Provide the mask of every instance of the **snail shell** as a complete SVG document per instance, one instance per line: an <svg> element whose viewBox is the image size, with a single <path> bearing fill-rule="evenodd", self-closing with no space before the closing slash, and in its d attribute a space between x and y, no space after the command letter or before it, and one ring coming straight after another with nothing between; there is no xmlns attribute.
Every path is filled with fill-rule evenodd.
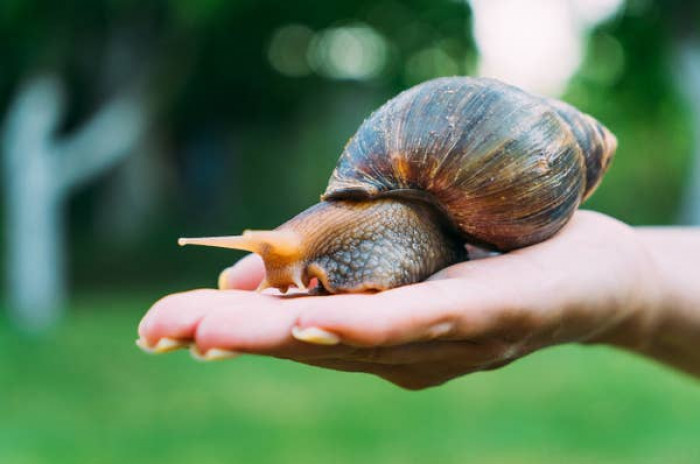
<svg viewBox="0 0 700 464"><path fill-rule="evenodd" d="M441 209L468 242L504 251L533 244L552 236L565 224L582 201L594 191L610 163L617 145L615 137L595 119L562 102L531 95L515 87L488 78L450 77L429 81L407 90L388 102L371 115L348 142L329 181L323 200L360 199L386 196L421 198Z"/></svg>

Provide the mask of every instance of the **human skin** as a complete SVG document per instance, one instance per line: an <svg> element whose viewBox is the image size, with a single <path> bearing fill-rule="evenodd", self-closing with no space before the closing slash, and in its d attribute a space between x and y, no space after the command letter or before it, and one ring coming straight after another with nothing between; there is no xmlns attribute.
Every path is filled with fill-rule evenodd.
<svg viewBox="0 0 700 464"><path fill-rule="evenodd" d="M139 325L140 347L158 352L191 345L193 353L201 359L220 359L246 353L272 356L337 370L375 374L406 389L424 389L470 373L498 368L535 351L564 343L605 344L636 352L700 377L700 228L633 228L599 213L579 211L562 231L543 243L501 255L456 264L435 274L427 281L378 293L313 296L260 294L252 291L265 275L261 260L252 254L222 273L218 285L226 290L196 290L167 296L153 305Z"/></svg>

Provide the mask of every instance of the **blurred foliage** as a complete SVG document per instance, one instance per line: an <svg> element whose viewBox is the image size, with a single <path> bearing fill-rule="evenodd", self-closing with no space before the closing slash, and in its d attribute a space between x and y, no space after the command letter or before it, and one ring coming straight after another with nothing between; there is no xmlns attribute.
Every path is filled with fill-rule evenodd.
<svg viewBox="0 0 700 464"><path fill-rule="evenodd" d="M618 137L619 147L612 167L601 186L586 207L603 211L631 224L672 224L677 218L678 210L686 179L685 174L690 164L692 137L689 111L676 89L673 73L671 34L659 4L648 2L631 1L623 14L598 28L591 37L586 59L564 98L602 120Z"/></svg>
<svg viewBox="0 0 700 464"><path fill-rule="evenodd" d="M164 291L180 286L212 285L216 270L239 255L222 251L176 249L174 239L180 235L236 233L246 227L271 228L317 200L344 144L365 116L389 97L421 80L453 73L468 74L474 71L475 54L469 31L469 11L464 3L450 0L304 2L202 1L142 2L122 0L48 2L40 0L6 0L0 3L0 53L4 61L0 77L0 109L5 107L25 76L52 70L66 79L71 108L63 130L69 131L87 117L111 94L143 76L148 76L148 96L158 110L151 132L159 161L151 177L163 184L162 201L143 229L138 240L125 245L111 241L95 226L107 178L93 184L71 202L72 271L78 288L158 287ZM564 98L604 121L618 136L621 146L611 171L587 207L603 211L633 224L674 222L690 154L690 129L686 108L671 79L669 6L660 2L629 0L622 12L592 33L585 62ZM333 27L364 24L385 39L388 52L380 74L366 80L332 80L315 71L302 77L287 77L273 68L268 59L268 47L277 30L288 25L300 25L317 35Z"/></svg>
<svg viewBox="0 0 700 464"><path fill-rule="evenodd" d="M287 361L244 356L228 362L205 364L193 362L184 351L157 357L144 355L133 346L135 318L131 308L149 305L153 295L112 300L83 298L58 331L43 339L28 339L14 333L0 320L0 462L16 464L131 463L209 464L228 462L280 463L426 463L552 463L591 464L605 462L649 464L655 463L694 464L700 461L698 412L700 408L700 391L693 380L626 353L600 348L574 346L546 350L498 371L476 374L424 392L406 392L369 375L340 373L293 364Z"/></svg>

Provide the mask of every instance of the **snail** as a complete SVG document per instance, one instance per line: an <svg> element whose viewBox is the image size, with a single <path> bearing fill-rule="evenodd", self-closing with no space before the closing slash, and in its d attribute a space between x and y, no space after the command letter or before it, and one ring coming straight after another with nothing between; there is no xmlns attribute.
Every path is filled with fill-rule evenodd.
<svg viewBox="0 0 700 464"><path fill-rule="evenodd" d="M239 236L180 239L178 243L215 246L257 252L263 259L267 275L258 290L274 287L285 293L291 285L305 290L314 276L328 293L383 290L420 281L441 269L468 258L465 243L501 252L528 246L549 238L565 225L579 205L593 193L608 167L617 146L616 138L598 121L563 102L535 96L513 86L488 78L452 77L426 81L397 95L369 116L346 144L321 201L272 231L246 231Z"/></svg>

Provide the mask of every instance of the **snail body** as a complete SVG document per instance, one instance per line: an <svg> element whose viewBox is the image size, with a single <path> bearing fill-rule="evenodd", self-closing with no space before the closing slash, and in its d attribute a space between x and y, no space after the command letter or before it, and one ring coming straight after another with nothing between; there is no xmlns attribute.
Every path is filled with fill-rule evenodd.
<svg viewBox="0 0 700 464"><path fill-rule="evenodd" d="M442 268L466 259L465 242L503 252L542 242L562 228L582 202L592 194L609 165L616 148L616 138L595 119L562 102L539 97L493 79L456 77L431 80L412 88L391 99L366 119L345 147L320 202L272 231L248 231L240 236L182 240L181 244L192 243L248 250L260 254L265 261L266 277L260 288L275 287L285 292L291 284L304 289L315 276L328 293L382 290L422 280Z"/></svg>

